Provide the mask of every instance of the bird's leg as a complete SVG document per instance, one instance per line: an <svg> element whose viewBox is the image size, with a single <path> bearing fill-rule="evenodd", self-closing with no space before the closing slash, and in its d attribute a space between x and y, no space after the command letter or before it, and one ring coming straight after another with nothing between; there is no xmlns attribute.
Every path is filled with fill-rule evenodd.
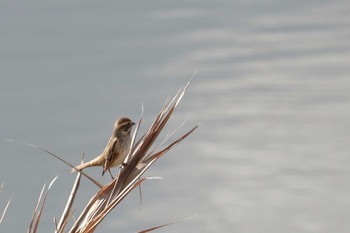
<svg viewBox="0 0 350 233"><path fill-rule="evenodd" d="M108 171L113 181L114 178L109 168Z"/></svg>

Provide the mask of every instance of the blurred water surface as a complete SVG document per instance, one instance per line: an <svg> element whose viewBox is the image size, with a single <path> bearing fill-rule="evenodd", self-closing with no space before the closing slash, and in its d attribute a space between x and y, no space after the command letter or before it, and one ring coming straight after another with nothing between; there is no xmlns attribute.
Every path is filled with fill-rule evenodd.
<svg viewBox="0 0 350 233"><path fill-rule="evenodd" d="M54 232L53 218L60 216L74 178L67 167L35 149L4 141L10 139L25 140L44 147L74 163L78 163L83 150L88 160L100 153L108 139L117 116L126 115L137 121L141 111L141 102L145 107L143 130L149 125L167 98L171 97L188 79L194 70L198 72L183 101L173 116L162 138L184 121L188 122L179 134L201 121L201 127L191 136L158 162L146 175L164 177L163 181L148 181L143 186L143 202L140 209L138 193L131 194L103 223L98 232L133 232L197 214L193 219L164 228L158 232L291 232L350 232L350 198L349 142L350 134L350 3L346 1L276 1L124 1L5 1L0 2L0 179L5 185L0 195L0 211L9 198L14 195L10 208L0 228L0 232L23 232L27 229L37 197L43 184L60 175L50 192L39 232ZM97 189L89 182L83 180L76 215ZM109 182L109 177L100 177L100 169L87 170L102 182Z"/></svg>

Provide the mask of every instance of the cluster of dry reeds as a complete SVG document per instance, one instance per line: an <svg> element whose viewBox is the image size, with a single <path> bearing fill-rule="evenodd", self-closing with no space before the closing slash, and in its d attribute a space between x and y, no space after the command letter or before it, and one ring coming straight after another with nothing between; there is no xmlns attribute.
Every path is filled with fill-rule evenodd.
<svg viewBox="0 0 350 233"><path fill-rule="evenodd" d="M58 233L70 232L75 233L87 233L94 232L103 219L134 189L147 179L140 176L157 160L172 148L184 139L196 129L198 125L193 128L171 143L164 148L157 151L158 146L151 150L150 149L176 108L186 91L191 80L183 87L179 91L172 100L165 104L156 118L147 131L140 138L136 143L135 141L142 119L142 115L132 136L132 143L130 152L126 159L127 166L122 167L119 171L118 176L106 185L102 185L82 171L77 173L75 181L63 212L59 220L56 221L55 232ZM79 189L80 180L83 175L92 181L99 187L99 191L94 195L86 205L84 209L76 219L72 222L72 211L76 195ZM28 231L29 233L33 233L37 232L43 208L50 188L55 179L54 179L47 188L43 187L37 202ZM26 144L44 151L57 158L73 168L73 166L56 155L44 149L34 145L26 143ZM163 226L158 226L141 232L147 232Z"/></svg>

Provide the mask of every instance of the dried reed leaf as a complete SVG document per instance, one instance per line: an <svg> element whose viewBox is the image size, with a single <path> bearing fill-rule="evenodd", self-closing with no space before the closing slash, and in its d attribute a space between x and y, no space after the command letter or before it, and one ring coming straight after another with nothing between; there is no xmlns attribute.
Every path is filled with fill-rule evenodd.
<svg viewBox="0 0 350 233"><path fill-rule="evenodd" d="M5 216L7 210L11 202L12 198L12 196L9 201L7 203L4 209L0 219L0 224L1 224ZM1 192L1 188L0 190Z"/></svg>
<svg viewBox="0 0 350 233"><path fill-rule="evenodd" d="M184 221L188 220L196 216L192 216L190 217L184 218L184 219L168 223L164 224L154 227L138 232L139 233L146 233L160 228L174 224Z"/></svg>
<svg viewBox="0 0 350 233"><path fill-rule="evenodd" d="M132 148L134 144L135 140L139 130L139 128L142 122L143 118L144 108L143 104L141 104L141 115L139 120L135 128L134 132L132 136L132 140L131 140L129 152L124 161L125 164L128 164L132 152Z"/></svg>
<svg viewBox="0 0 350 233"><path fill-rule="evenodd" d="M49 191L54 182L57 180L58 176L56 176L50 183L44 197L42 202L38 213L37 214L34 226L33 233L36 233L38 228L41 217L46 201ZM40 195L40 197L38 201L40 202L41 196L43 195Z"/></svg>
<svg viewBox="0 0 350 233"><path fill-rule="evenodd" d="M76 179L73 186L69 197L62 215L60 220L56 227L56 233L63 233L67 223L72 214L70 213L72 213L71 209L76 196L78 190L80 185L81 175L81 173L77 173Z"/></svg>
<svg viewBox="0 0 350 233"><path fill-rule="evenodd" d="M75 166L63 159L59 156L51 152L44 148L34 144L27 142L18 140L10 139L12 140L7 140L5 141L11 142L15 142L23 144L45 152L50 155L64 163L72 168L75 168ZM100 188L104 187L101 184L91 177L84 172L83 171L79 171L81 174L91 181L97 186Z"/></svg>
<svg viewBox="0 0 350 233"><path fill-rule="evenodd" d="M162 142L151 150L144 158L146 159L152 155L157 149L170 139L170 137L182 127L184 127L182 126L186 123L184 122L181 124L175 129L168 134Z"/></svg>
<svg viewBox="0 0 350 233"><path fill-rule="evenodd" d="M28 233L32 232L32 228L34 224L38 208L39 208L39 206L44 190L46 186L46 185L45 183L41 191L35 206L31 221L30 225L29 226Z"/></svg>
<svg viewBox="0 0 350 233"><path fill-rule="evenodd" d="M176 223L177 222L172 222L170 223L169 223L161 225L154 227L144 230L143 230L137 233L145 233L150 232L157 229L167 226L171 225Z"/></svg>

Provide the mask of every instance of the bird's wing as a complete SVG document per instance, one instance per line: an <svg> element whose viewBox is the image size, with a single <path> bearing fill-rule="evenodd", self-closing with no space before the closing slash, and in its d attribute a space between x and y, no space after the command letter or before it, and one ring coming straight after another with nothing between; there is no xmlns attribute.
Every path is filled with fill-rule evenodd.
<svg viewBox="0 0 350 233"><path fill-rule="evenodd" d="M102 175L109 169L117 157L118 157L119 153L117 153L116 147L118 147L118 142L117 138L113 137L111 137L104 151L105 162L103 166L103 171Z"/></svg>

